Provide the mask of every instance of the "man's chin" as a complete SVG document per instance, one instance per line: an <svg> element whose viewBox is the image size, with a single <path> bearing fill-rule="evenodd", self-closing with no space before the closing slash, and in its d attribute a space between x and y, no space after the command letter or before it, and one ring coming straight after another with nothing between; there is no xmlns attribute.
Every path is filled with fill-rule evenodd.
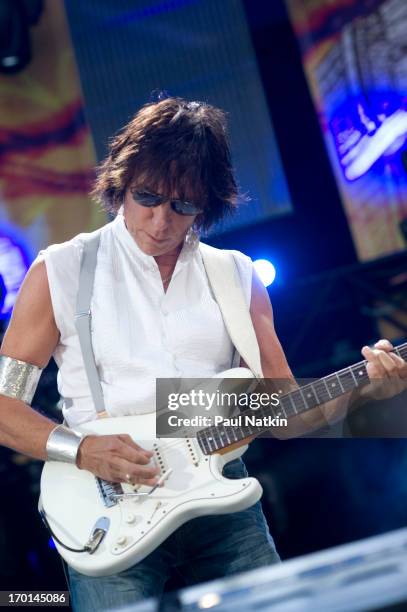
<svg viewBox="0 0 407 612"><path fill-rule="evenodd" d="M149 241L144 241L142 245L139 245L142 251L147 255L155 257L166 254L171 248L168 247L167 243L163 243L161 246L153 243Z"/></svg>

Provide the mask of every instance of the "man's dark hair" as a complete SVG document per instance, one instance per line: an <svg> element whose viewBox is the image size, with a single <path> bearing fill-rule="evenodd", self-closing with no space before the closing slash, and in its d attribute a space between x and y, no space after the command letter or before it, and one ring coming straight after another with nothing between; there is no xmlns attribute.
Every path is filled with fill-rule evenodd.
<svg viewBox="0 0 407 612"><path fill-rule="evenodd" d="M231 156L226 131L226 112L204 102L188 101L179 97L170 97L163 100L144 105L124 128L111 140L107 157L98 168L97 177L91 194L108 212L116 214L122 203L128 186L143 187L166 196L188 200L204 206L204 212L197 217L196 226L206 230L236 208L239 196L231 161Z"/></svg>

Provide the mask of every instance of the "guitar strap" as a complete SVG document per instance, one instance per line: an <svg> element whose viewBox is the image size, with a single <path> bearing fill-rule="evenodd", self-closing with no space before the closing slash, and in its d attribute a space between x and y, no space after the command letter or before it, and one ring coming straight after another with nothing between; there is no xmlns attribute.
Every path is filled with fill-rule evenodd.
<svg viewBox="0 0 407 612"><path fill-rule="evenodd" d="M100 239L100 230L96 230L85 237L81 262L76 306L75 325L77 331L86 373L91 393L96 410L99 416L107 415L105 408L103 393L95 361L91 337L91 301L93 290L97 259L97 255Z"/></svg>
<svg viewBox="0 0 407 612"><path fill-rule="evenodd" d="M250 313L243 291L238 269L234 258L233 253L214 248L204 243L200 243L200 250L208 279L216 300L220 308L226 328L236 350L233 365L238 367L241 356L257 380L263 377L260 356L260 352Z"/></svg>
<svg viewBox="0 0 407 612"><path fill-rule="evenodd" d="M257 380L263 377L262 373L259 349L248 306L244 296L237 266L232 253L215 248L200 242L200 250L205 270L207 274L212 291L220 308L225 325L235 348L233 366L239 366L241 356ZM75 323L90 389L98 417L107 416L102 389L95 361L91 337L91 305L100 236L100 229L85 236L81 262L76 306Z"/></svg>

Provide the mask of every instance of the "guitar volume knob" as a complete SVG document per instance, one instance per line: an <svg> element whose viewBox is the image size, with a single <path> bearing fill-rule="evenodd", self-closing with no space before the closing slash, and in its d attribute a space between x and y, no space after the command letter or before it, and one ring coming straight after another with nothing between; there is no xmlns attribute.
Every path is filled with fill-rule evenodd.
<svg viewBox="0 0 407 612"><path fill-rule="evenodd" d="M127 539L125 535L121 535L117 538L116 543L117 545L122 546L126 544L127 540Z"/></svg>
<svg viewBox="0 0 407 612"><path fill-rule="evenodd" d="M131 513L127 515L125 521L127 522L125 523L131 524L135 522L135 518L136 518L134 514Z"/></svg>

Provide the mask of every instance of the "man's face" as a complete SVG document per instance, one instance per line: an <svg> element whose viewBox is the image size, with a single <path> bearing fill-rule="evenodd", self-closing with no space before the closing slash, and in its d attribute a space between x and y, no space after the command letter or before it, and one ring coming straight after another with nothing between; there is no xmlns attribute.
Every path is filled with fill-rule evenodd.
<svg viewBox="0 0 407 612"><path fill-rule="evenodd" d="M153 207L145 207L138 203L136 199L132 196L131 188L127 188L124 201L124 216L127 229L135 240L140 249L145 253L152 256L158 256L171 253L176 252L178 247L182 244L188 231L196 219L197 215L183 216L175 212L171 207L170 201L166 200L163 204ZM178 194L173 194L172 199L176 199Z"/></svg>

